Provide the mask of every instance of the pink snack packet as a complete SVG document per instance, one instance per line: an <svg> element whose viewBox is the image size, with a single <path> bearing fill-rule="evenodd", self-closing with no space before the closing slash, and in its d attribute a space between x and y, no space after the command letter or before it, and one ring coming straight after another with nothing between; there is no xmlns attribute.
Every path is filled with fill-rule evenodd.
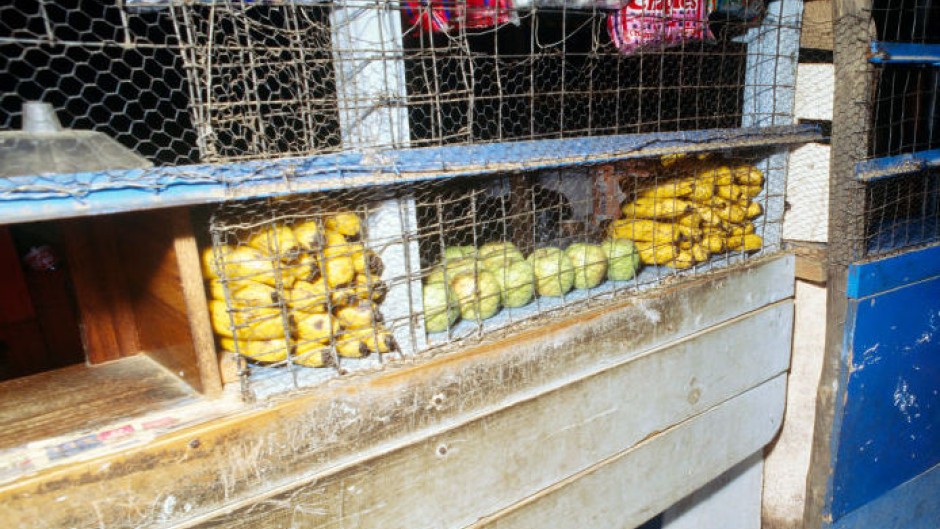
<svg viewBox="0 0 940 529"><path fill-rule="evenodd" d="M624 7L608 15L607 24L610 37L619 50L626 54L632 54L642 50L659 49L677 46L690 41L714 39L708 25L708 16L714 8L714 0L631 0Z"/></svg>

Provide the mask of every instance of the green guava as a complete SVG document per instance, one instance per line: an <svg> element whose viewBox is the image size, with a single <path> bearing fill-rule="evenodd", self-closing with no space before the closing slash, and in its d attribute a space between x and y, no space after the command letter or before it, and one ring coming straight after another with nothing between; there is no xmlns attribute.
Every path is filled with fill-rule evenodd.
<svg viewBox="0 0 940 529"><path fill-rule="evenodd" d="M492 242L484 244L477 252L478 258L483 259L496 255L501 255L512 256L521 259L525 259L524 254L511 242Z"/></svg>
<svg viewBox="0 0 940 529"><path fill-rule="evenodd" d="M427 284L444 282L445 278L445 268L446 270L446 280L451 283L455 277L462 272L469 271L474 271L478 266L477 260L471 258L461 258L447 261L443 265L439 265L432 269L426 280Z"/></svg>
<svg viewBox="0 0 940 529"><path fill-rule="evenodd" d="M574 269L570 259L563 251L555 247L545 247L537 250L531 254L527 260L532 266L536 281L536 290L540 296L550 297L563 295L572 288L574 280Z"/></svg>
<svg viewBox="0 0 940 529"><path fill-rule="evenodd" d="M608 239L603 242L601 246L608 260L608 270L607 275L610 280L619 281L630 280L635 276L641 265L640 256L636 247L632 241L627 239Z"/></svg>
<svg viewBox="0 0 940 529"><path fill-rule="evenodd" d="M461 317L466 320L483 320L492 317L500 310L501 296L499 283L496 278L491 272L483 271L476 273L472 271L466 271L456 275L451 284L459 302Z"/></svg>
<svg viewBox="0 0 940 529"><path fill-rule="evenodd" d="M535 291L535 277L531 265L523 260L512 260L505 267L501 261L499 268L492 268L486 269L492 273L500 284L503 306L510 308L516 308L526 305L532 301Z"/></svg>
<svg viewBox="0 0 940 529"><path fill-rule="evenodd" d="M473 257L476 253L476 249L472 246L449 246L444 249L443 256L443 261L455 260L466 257Z"/></svg>
<svg viewBox="0 0 940 529"><path fill-rule="evenodd" d="M595 287L604 281L607 273L608 262L603 249L598 245L583 243L576 243L569 246L565 252L573 264L575 272L574 279L574 287L578 289L587 289Z"/></svg>
<svg viewBox="0 0 940 529"><path fill-rule="evenodd" d="M506 251L493 251L480 261L481 267L487 270L494 272L503 268L516 261L524 261L524 258L520 252Z"/></svg>
<svg viewBox="0 0 940 529"><path fill-rule="evenodd" d="M459 305L456 294L450 286L442 281L426 285L423 290L423 303L425 319L425 325L427 333L435 333L445 331L456 322L460 314Z"/></svg>

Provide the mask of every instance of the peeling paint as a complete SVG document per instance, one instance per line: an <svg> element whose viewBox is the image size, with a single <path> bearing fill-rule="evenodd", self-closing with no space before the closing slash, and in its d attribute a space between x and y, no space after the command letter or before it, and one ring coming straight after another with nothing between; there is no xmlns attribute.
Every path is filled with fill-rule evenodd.
<svg viewBox="0 0 940 529"><path fill-rule="evenodd" d="M894 405L904 417L908 423L912 423L912 411L918 408L916 396L910 392L907 381L899 377L893 396Z"/></svg>

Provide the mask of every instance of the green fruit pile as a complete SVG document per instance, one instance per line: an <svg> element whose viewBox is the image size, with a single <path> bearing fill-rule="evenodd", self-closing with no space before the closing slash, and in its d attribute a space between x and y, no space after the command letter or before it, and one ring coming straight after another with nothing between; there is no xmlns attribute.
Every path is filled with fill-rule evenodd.
<svg viewBox="0 0 940 529"><path fill-rule="evenodd" d="M564 250L554 247L536 249L528 258L511 242L489 242L478 248L471 246L445 247L441 261L426 275L423 295L426 332L431 333L445 332L460 319L480 322L498 314L501 308L518 308L530 304L537 296L548 297L561 297L573 288L586 289L595 288L606 280L623 281L633 278L641 266L639 252L630 240L608 239L601 244L575 243Z"/></svg>

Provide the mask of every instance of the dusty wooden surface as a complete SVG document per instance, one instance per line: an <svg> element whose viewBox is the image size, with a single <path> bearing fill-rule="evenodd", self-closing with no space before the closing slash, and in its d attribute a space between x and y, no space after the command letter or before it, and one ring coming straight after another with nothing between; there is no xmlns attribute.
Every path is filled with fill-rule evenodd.
<svg viewBox="0 0 940 529"><path fill-rule="evenodd" d="M147 358L138 356L96 366L78 365L4 382L0 388L0 449L23 445L31 442L80 430L97 428L122 418L139 416L157 410L193 395L184 384Z"/></svg>
<svg viewBox="0 0 940 529"><path fill-rule="evenodd" d="M618 481L591 476L598 486L577 483L639 444L655 443L663 432L783 373L788 365L792 304L787 301L764 311L607 368L566 385L457 425L448 431L394 451L370 458L337 472L329 470L305 478L306 483L270 496L254 497L243 506L197 526L201 528L308 527L402 528L465 527L487 517L481 527L494 527L509 519L508 527L603 527L607 524L580 524L571 518L588 521L597 511L578 506L584 491L593 490L600 497ZM785 387L782 380L759 398L761 413L725 414L722 420L712 420L696 442L683 443L682 450L655 448L648 454L661 470L661 476L645 475L649 488L636 490L632 498L637 509L632 519L637 525L657 512L646 509L666 507L769 442L781 420ZM614 509L616 498L595 498L599 508ZM734 430L737 444L712 446L717 437L725 442ZM617 464L625 474L634 474L629 464ZM760 336L765 347L753 347L755 336Z"/></svg>
<svg viewBox="0 0 940 529"><path fill-rule="evenodd" d="M563 392L573 396L589 379L611 389L622 384L609 373L630 364L650 366L645 373L631 369L638 381L658 382L647 391L661 393L665 383L652 376L668 357L651 351L747 313L792 296L793 257L787 256L713 274L550 323L501 341L421 360L367 376L351 376L278 403L262 404L230 418L171 434L144 447L46 472L0 488L0 516L10 528L59 527L155 527L198 524L241 509L270 509L272 505L307 514L303 504L294 505L280 496L329 475L334 488L344 483L343 476L359 476L376 461L391 465L396 455L411 450L433 458L472 453L473 447L447 435L459 425L486 436L492 417L511 417L517 414L499 411L527 405L540 407L537 412L548 421L557 409L544 404ZM759 358L745 377L733 371L713 370L716 388L738 384L740 392L769 378L780 369ZM683 386L676 398L704 412L711 398L728 399L703 387L696 403L689 404L689 379L676 379ZM342 489L343 522L350 526L357 510L364 514L373 507L359 509L352 483ZM407 482L392 467L378 486L392 493ZM592 404L595 389L571 401L554 401L573 411ZM580 464L595 456L617 453L621 448L605 445L587 454ZM513 450L535 441L523 431L515 431ZM770 347L766 339L752 338L750 349L759 352ZM493 454L480 454L473 463L482 469ZM630 410L629 417L653 415L641 408ZM725 348L731 358L744 354L736 348ZM688 415L680 410L672 416L675 422ZM639 439L617 439L625 447ZM529 458L541 452L533 445ZM441 454L440 439L449 443ZM579 469L561 468L562 473Z"/></svg>

